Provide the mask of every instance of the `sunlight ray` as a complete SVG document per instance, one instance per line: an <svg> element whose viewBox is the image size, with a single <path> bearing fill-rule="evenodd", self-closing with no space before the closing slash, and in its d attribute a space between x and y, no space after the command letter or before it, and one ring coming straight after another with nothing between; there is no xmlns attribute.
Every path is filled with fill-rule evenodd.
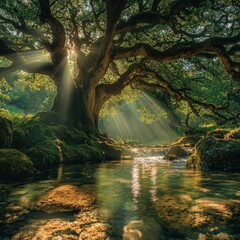
<svg viewBox="0 0 240 240"><path fill-rule="evenodd" d="M102 118L101 121L102 130L111 136L117 138L129 140L137 140L142 143L151 143L155 141L162 142L167 142L177 138L177 132L170 127L175 123L170 122L166 117L167 111L158 101L154 100L151 96L146 93L142 93L137 102L124 106L124 110L118 114L107 118ZM154 119L148 124L140 120L141 118L141 111L138 109L145 108L149 113L149 117Z"/></svg>

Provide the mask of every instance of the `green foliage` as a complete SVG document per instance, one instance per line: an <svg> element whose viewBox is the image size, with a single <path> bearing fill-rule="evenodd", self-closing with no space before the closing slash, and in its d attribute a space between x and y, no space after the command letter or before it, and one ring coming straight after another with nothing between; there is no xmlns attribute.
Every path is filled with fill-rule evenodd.
<svg viewBox="0 0 240 240"><path fill-rule="evenodd" d="M0 149L0 178L20 178L25 177L32 176L35 170L32 162L27 155L15 149Z"/></svg>

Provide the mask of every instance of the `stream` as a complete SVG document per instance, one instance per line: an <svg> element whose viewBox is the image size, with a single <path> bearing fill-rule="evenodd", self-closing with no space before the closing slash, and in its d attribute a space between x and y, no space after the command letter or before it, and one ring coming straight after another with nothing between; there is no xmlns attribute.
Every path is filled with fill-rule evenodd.
<svg viewBox="0 0 240 240"><path fill-rule="evenodd" d="M164 161L162 155L154 154L150 156L145 153L145 156L139 155L132 160L124 160L105 162L98 165L67 165L38 174L34 179L29 179L16 182L10 181L0 181L0 240L17 239L12 237L28 225L28 231L31 231L32 222L37 224L44 220L61 219L68 222L74 221L74 212L65 212L49 213L35 210L31 207L37 199L48 191L57 187L68 184L73 185L92 193L96 196L95 208L100 212L111 227L111 239L118 240L135 240L139 239L148 240L181 239L233 239L225 237L230 236L237 240L240 235L240 174L215 172L204 173L186 169L186 159L171 161ZM45 239L86 239L93 240L90 238L79 238L72 234L69 238L60 234L57 238L41 238Z"/></svg>

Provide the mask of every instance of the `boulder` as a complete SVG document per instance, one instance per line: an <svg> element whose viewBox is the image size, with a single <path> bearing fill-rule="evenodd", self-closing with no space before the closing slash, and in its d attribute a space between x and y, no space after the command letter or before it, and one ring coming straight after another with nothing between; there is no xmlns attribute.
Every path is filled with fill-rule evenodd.
<svg viewBox="0 0 240 240"><path fill-rule="evenodd" d="M13 125L12 121L7 118L0 116L0 148L9 148L11 145L12 137Z"/></svg>
<svg viewBox="0 0 240 240"><path fill-rule="evenodd" d="M174 145L172 146L171 146L164 157L164 159L169 160L174 160L180 158L186 157L188 154L189 153L180 146L178 145Z"/></svg>
<svg viewBox="0 0 240 240"><path fill-rule="evenodd" d="M35 169L34 168L33 162L31 161L27 155L15 149L0 149L0 178L19 178L31 176L33 175Z"/></svg>
<svg viewBox="0 0 240 240"><path fill-rule="evenodd" d="M48 192L37 200L34 206L34 209L41 210L45 211L49 213L58 212L65 212L84 209L93 205L95 201L95 197L90 193L84 190L83 190L76 186L72 185L63 185L61 186L53 189Z"/></svg>
<svg viewBox="0 0 240 240"><path fill-rule="evenodd" d="M207 171L208 170L223 170L225 171L240 170L240 141L236 140L219 140L209 136L200 141L196 146L192 155L188 159L187 163L187 167L191 169Z"/></svg>

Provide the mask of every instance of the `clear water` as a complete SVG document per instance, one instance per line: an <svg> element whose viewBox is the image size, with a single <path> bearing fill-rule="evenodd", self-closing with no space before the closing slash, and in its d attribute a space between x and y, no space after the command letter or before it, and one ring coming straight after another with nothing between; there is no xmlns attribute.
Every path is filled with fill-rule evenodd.
<svg viewBox="0 0 240 240"><path fill-rule="evenodd" d="M240 217L237 212L240 208L240 173L208 173L196 172L186 169L184 160L169 162L158 156L137 158L133 160L127 160L107 162L99 165L76 165L62 166L54 170L40 174L37 178L21 182L0 182L0 239L11 239L11 235L17 233L21 225L6 219L7 207L13 205L28 209L37 198L48 190L64 184L71 184L79 186L97 194L97 208L108 211L109 221L113 229L113 239L141 239L145 240L166 239L199 239L200 234L215 235L221 233L225 233L233 235L240 234ZM31 210L22 218L29 222L35 220L50 217ZM210 220L198 225L198 216L201 222L203 209L205 214ZM71 222L71 216L58 214L58 218L68 218Z"/></svg>

